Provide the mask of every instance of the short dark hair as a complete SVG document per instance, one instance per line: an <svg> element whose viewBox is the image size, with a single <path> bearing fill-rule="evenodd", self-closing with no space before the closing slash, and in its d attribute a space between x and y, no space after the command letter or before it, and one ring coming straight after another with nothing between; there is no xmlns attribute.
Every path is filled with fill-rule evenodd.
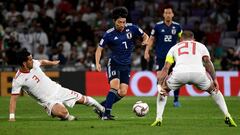
<svg viewBox="0 0 240 135"><path fill-rule="evenodd" d="M117 7L113 9L112 14L112 19L117 20L119 18L127 18L128 14L128 9L125 7Z"/></svg>
<svg viewBox="0 0 240 135"><path fill-rule="evenodd" d="M173 14L174 13L173 6L168 4L166 5L162 8L162 13L164 13L164 10L167 9L172 9Z"/></svg>
<svg viewBox="0 0 240 135"><path fill-rule="evenodd" d="M17 58L17 64L21 66L22 66L24 61L25 63L28 59L28 55L29 56L32 54L26 50L28 49L24 49L22 50L19 52L18 51Z"/></svg>
<svg viewBox="0 0 240 135"><path fill-rule="evenodd" d="M189 39L194 39L194 33L193 32L188 30L184 30L181 35L181 38L186 40Z"/></svg>
<svg viewBox="0 0 240 135"><path fill-rule="evenodd" d="M164 6L163 9L163 10L168 9L172 9L173 11L173 6L168 4Z"/></svg>

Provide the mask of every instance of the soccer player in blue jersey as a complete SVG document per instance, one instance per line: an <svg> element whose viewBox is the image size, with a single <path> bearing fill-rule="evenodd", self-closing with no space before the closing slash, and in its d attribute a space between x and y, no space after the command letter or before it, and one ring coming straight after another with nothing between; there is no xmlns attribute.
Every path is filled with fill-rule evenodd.
<svg viewBox="0 0 240 135"><path fill-rule="evenodd" d="M182 30L180 25L172 20L174 16L173 10L170 6L166 6L165 8L164 6L164 10L163 14L164 20L157 23L151 32L151 35L148 41L148 46L146 47L144 56L146 60L149 60L149 50L150 50L153 43L155 40L156 63L157 76L159 79L159 76L161 72L162 67L164 66L166 55L171 47L175 45L179 39L180 35L181 37ZM179 90L175 90L177 91L174 91L174 105L175 107L179 107L180 105L179 100L178 102ZM157 100L159 100L159 95L158 93ZM157 107L158 109L158 104Z"/></svg>
<svg viewBox="0 0 240 135"><path fill-rule="evenodd" d="M108 62L107 66L107 70L108 78L110 86L110 91L109 91L105 101L101 102L106 108L105 113L101 114L98 110L95 110L103 120L114 120L113 116L111 115L112 105L122 99L127 93L130 75L131 55L134 48L134 44L136 37L142 37L142 45L146 45L149 37L142 29L135 25L125 22L128 14L128 10L124 7L115 7L112 12L112 18L115 26L112 28L106 31L98 46L95 54L96 66L97 71L101 71L100 59L103 51L104 47L108 46L111 51Z"/></svg>

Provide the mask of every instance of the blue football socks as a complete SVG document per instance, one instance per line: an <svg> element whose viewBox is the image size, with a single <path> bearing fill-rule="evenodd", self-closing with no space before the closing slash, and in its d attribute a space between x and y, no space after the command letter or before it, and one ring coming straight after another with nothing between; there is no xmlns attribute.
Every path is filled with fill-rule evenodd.
<svg viewBox="0 0 240 135"><path fill-rule="evenodd" d="M110 115L112 109L112 105L117 102L122 98L118 93L116 89L111 88L110 91L109 91L105 101L104 100L101 104L105 106L105 111L104 115Z"/></svg>

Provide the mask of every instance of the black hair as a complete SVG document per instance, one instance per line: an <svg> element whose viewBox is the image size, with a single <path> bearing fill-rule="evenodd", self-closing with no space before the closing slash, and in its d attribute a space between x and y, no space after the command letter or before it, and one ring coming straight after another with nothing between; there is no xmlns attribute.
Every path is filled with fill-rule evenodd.
<svg viewBox="0 0 240 135"><path fill-rule="evenodd" d="M173 11L173 6L171 5L165 5L163 8L163 10L168 9L172 9Z"/></svg>
<svg viewBox="0 0 240 135"><path fill-rule="evenodd" d="M128 9L125 7L117 7L113 9L112 14L112 19L117 20L119 18L127 18L128 14Z"/></svg>
<svg viewBox="0 0 240 135"><path fill-rule="evenodd" d="M162 13L164 13L164 10L167 9L171 9L174 14L174 11L172 5L165 5L162 9Z"/></svg>
<svg viewBox="0 0 240 135"><path fill-rule="evenodd" d="M17 58L17 64L21 66L22 66L24 61L25 63L28 59L28 55L29 56L32 54L26 50L28 49L24 49L22 50L19 52L18 51Z"/></svg>

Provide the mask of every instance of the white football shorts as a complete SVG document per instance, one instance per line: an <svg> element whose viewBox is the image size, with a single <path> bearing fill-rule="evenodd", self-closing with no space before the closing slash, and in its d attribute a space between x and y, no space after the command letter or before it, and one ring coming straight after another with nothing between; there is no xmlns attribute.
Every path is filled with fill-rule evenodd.
<svg viewBox="0 0 240 135"><path fill-rule="evenodd" d="M51 116L51 111L54 105L58 103L58 104L65 105L72 108L75 105L76 101L80 100L81 99L83 95L81 93L62 87L60 87L59 90L59 92L53 97L49 99L49 101L42 103L39 104L42 105L46 111L49 116Z"/></svg>
<svg viewBox="0 0 240 135"><path fill-rule="evenodd" d="M205 73L201 72L184 72L186 73L180 72L173 72L173 73L169 75L166 82L168 86L171 90L175 90L179 89L182 85L188 84L192 84L194 85L201 90L207 90L211 85L212 80L208 73L206 71Z"/></svg>

